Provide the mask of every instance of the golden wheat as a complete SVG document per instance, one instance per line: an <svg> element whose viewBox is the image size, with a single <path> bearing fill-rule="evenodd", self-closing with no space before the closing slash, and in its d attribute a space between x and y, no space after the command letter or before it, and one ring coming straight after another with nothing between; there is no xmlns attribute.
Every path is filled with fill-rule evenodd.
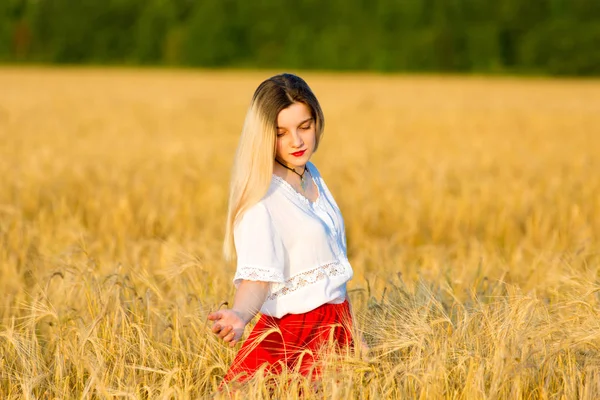
<svg viewBox="0 0 600 400"><path fill-rule="evenodd" d="M600 82L509 78L362 75L305 73L305 77L322 102L326 118L325 138L315 160L338 202L346 219L350 259L356 274L349 287L357 315L357 326L371 347L370 354L345 354L331 359L319 388L292 375L282 377L269 389L261 378L251 383L237 398L406 398L490 399L501 398L599 398L600 390ZM221 345L209 332L205 314L233 296L233 267L222 262L221 251L229 170L243 118L253 90L270 72L211 72L110 69L4 68L0 77L0 398L204 398L212 396L235 352Z"/></svg>

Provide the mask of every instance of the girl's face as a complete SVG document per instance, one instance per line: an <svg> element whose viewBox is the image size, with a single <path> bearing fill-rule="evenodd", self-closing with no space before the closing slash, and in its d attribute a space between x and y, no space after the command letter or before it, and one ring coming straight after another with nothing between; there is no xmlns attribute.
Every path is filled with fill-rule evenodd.
<svg viewBox="0 0 600 400"><path fill-rule="evenodd" d="M296 102L279 112L277 120L276 156L279 160L292 167L302 167L308 162L314 151L316 140L316 130L315 121L308 106L303 103Z"/></svg>

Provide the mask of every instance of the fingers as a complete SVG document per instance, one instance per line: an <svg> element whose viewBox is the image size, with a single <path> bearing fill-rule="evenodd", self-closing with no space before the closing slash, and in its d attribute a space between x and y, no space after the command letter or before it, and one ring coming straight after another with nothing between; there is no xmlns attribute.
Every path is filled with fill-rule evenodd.
<svg viewBox="0 0 600 400"><path fill-rule="evenodd" d="M225 340L226 342L225 338L232 332L233 328L232 326L227 326L222 329L221 330L218 335L220 338Z"/></svg>
<svg viewBox="0 0 600 400"><path fill-rule="evenodd" d="M210 320L214 321L222 318L222 313L220 312L211 312L207 317L208 320Z"/></svg>
<svg viewBox="0 0 600 400"><path fill-rule="evenodd" d="M218 337L227 341L231 340L234 337L235 333L232 326L230 325L224 327L217 323L215 323L212 328L212 332L216 334ZM230 340L225 340L228 336L232 336L228 339Z"/></svg>
<svg viewBox="0 0 600 400"><path fill-rule="evenodd" d="M223 341L227 343L227 342L231 342L235 337L235 333L232 329L230 332L223 336Z"/></svg>
<svg viewBox="0 0 600 400"><path fill-rule="evenodd" d="M221 331L222 327L220 324L216 323L212 326L212 328L211 329L213 333L217 334Z"/></svg>
<svg viewBox="0 0 600 400"><path fill-rule="evenodd" d="M230 344L231 347L234 347L237 343L239 338L236 338L236 332L232 326L227 326L223 327L218 324L215 324L212 329L213 333L214 333L225 342Z"/></svg>
<svg viewBox="0 0 600 400"><path fill-rule="evenodd" d="M213 333L214 333L221 339L226 343L229 343L230 347L234 347L238 342L240 338L236 333L232 326L227 326L223 327L218 324L215 324L212 329Z"/></svg>
<svg viewBox="0 0 600 400"><path fill-rule="evenodd" d="M234 331L236 330L232 330L223 340L226 342L228 342L230 347L235 347L235 346L238 342L240 338L240 336Z"/></svg>
<svg viewBox="0 0 600 400"><path fill-rule="evenodd" d="M213 324L211 328L212 332L226 343L233 347L237 344L241 337L243 333L243 327L241 332L233 327L230 316L227 312L227 310L224 312L218 311L210 313L207 317L207 319L213 321Z"/></svg>

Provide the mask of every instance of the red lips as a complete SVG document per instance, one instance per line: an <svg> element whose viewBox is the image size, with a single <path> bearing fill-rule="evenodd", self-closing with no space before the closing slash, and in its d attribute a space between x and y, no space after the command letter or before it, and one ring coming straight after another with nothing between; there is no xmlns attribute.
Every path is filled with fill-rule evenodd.
<svg viewBox="0 0 600 400"><path fill-rule="evenodd" d="M303 151L296 152L294 153L290 153L294 156L298 157L302 156L305 152L307 150L303 150Z"/></svg>

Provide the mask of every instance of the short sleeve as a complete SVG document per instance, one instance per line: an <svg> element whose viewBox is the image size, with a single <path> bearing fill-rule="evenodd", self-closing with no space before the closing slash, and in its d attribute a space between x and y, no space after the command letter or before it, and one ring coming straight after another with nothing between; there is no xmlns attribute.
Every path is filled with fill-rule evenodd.
<svg viewBox="0 0 600 400"><path fill-rule="evenodd" d="M244 280L284 283L284 250L283 243L274 226L271 216L263 203L259 202L244 213L234 229L234 239L237 256L237 270L233 281L236 287Z"/></svg>

